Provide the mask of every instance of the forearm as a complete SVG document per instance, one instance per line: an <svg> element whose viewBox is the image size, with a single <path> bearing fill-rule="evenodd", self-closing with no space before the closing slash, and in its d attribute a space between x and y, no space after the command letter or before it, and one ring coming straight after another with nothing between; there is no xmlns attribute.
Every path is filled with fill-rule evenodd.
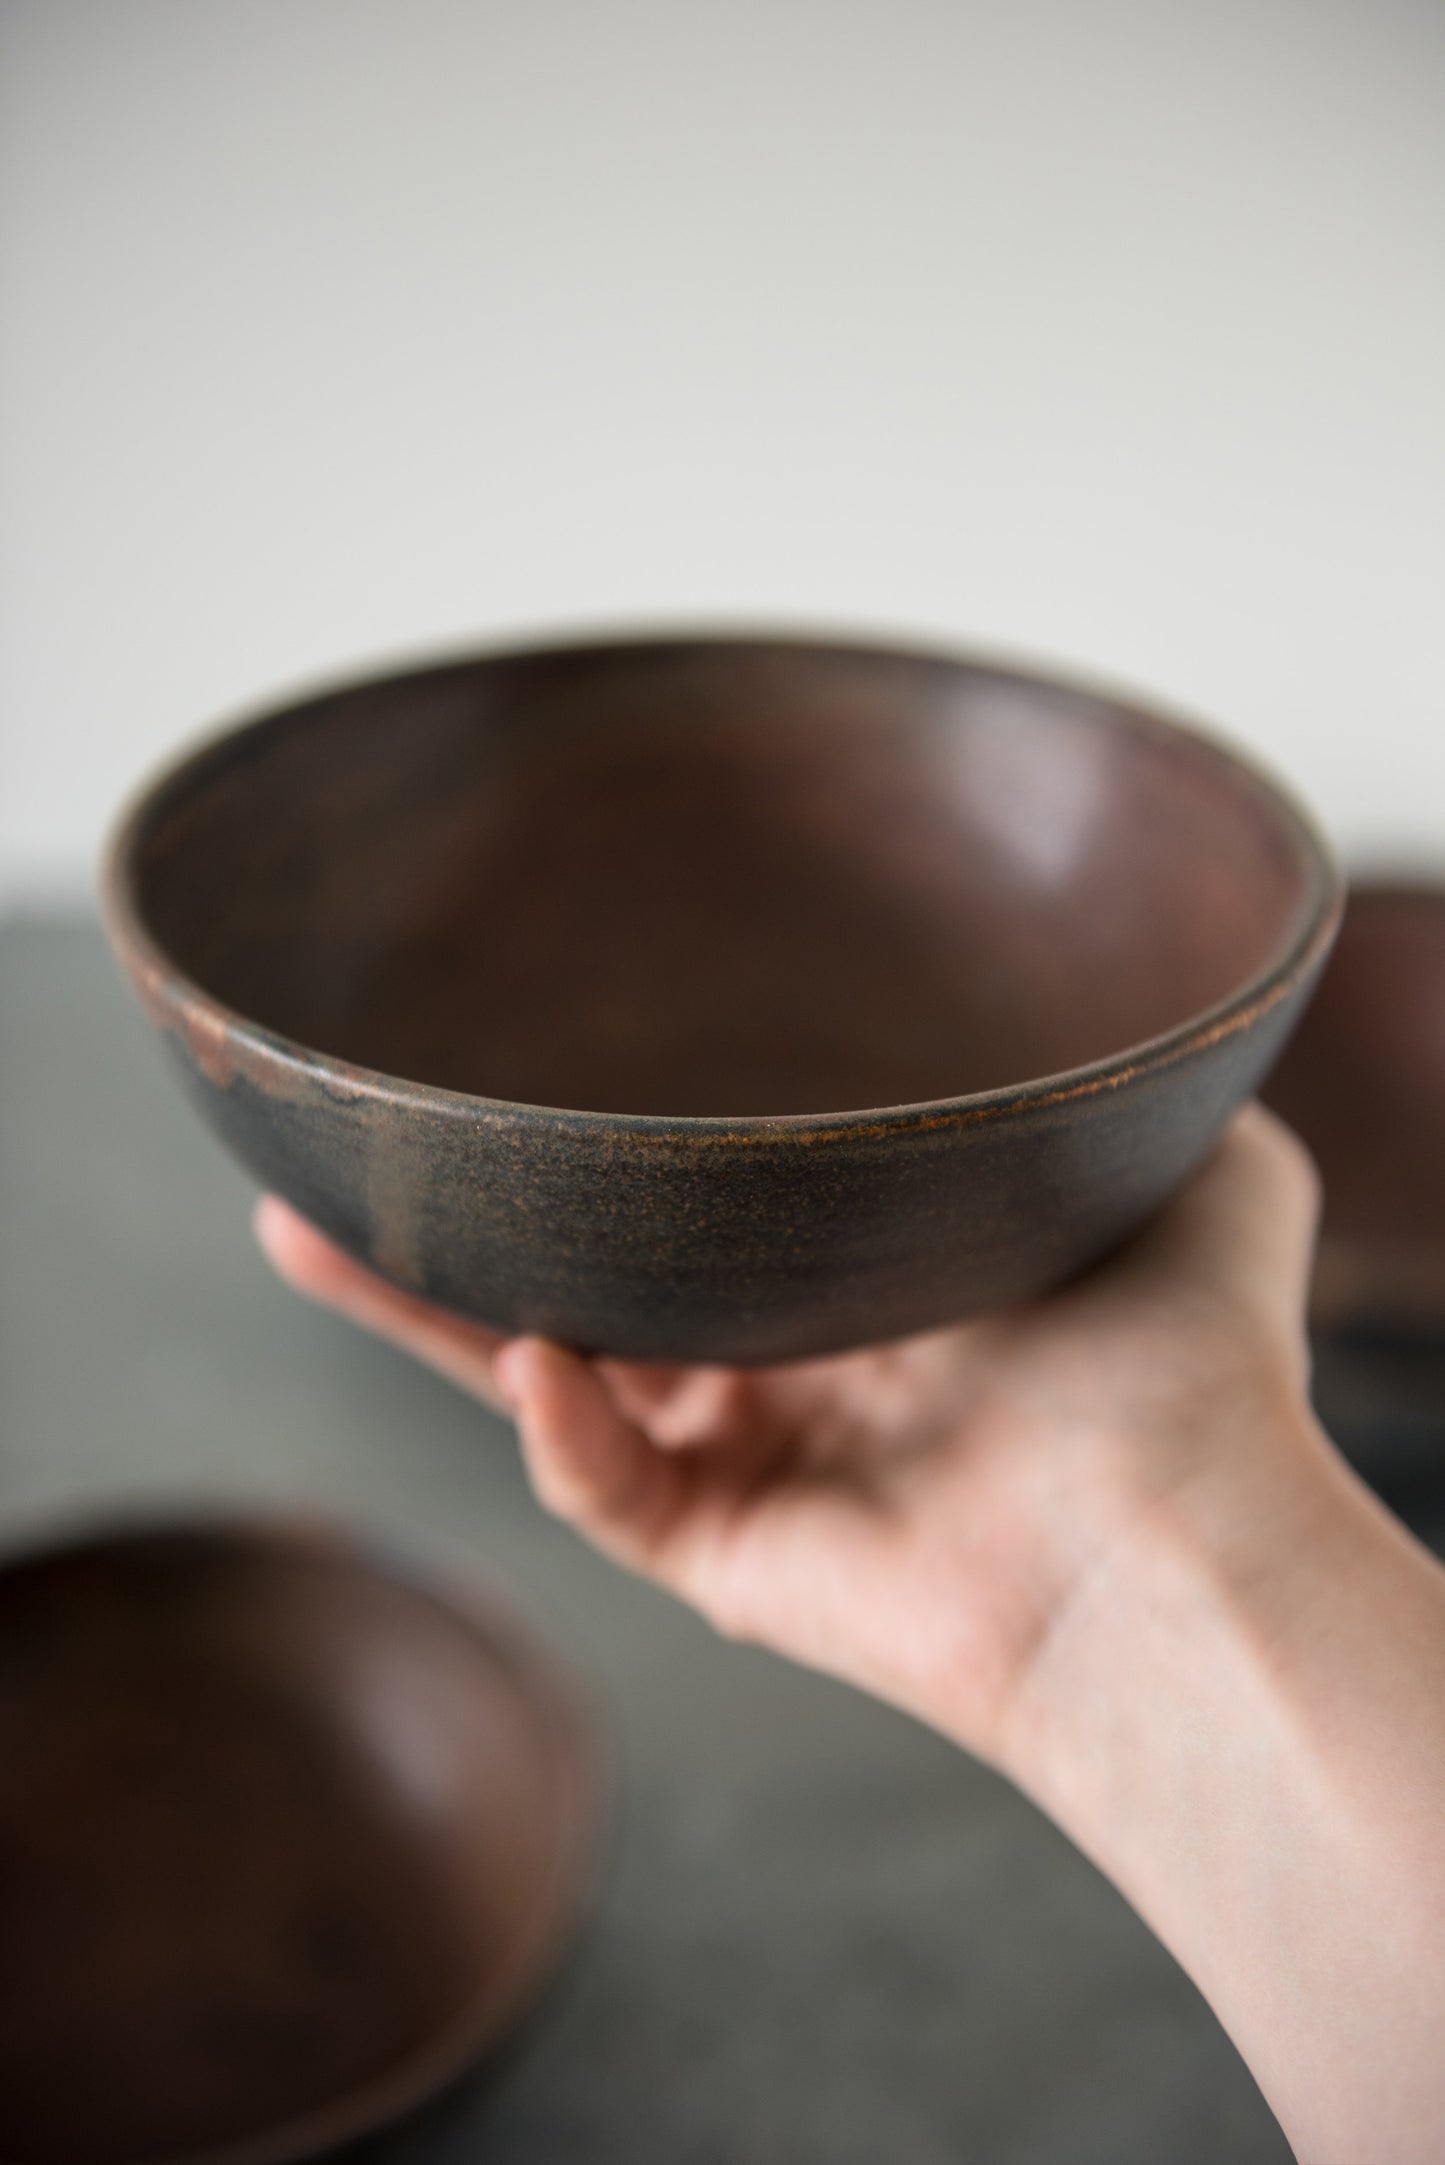
<svg viewBox="0 0 1445 2165"><path fill-rule="evenodd" d="M1301 2158L1318 2165L1438 2165L1445 2142L1445 1572L1362 1490L1327 1445L1303 1432L1260 1437L1245 1481L1154 1507L1078 1597L1031 1673L1010 1732L1010 1771L1118 1885L1198 1983L1243 2052Z"/></svg>

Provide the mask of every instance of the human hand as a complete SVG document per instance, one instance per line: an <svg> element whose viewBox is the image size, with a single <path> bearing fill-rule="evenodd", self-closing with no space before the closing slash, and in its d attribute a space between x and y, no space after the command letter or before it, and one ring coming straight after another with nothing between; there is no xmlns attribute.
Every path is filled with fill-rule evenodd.
<svg viewBox="0 0 1445 2165"><path fill-rule="evenodd" d="M536 1338L510 1341L398 1292L346 1257L274 1198L261 1204L257 1234L276 1269L294 1286L407 1349L480 1397L512 1406L538 1497L616 1559L668 1585L727 1634L760 1642L899 1703L1016 1774L1013 1728L1026 1683L1085 1595L1166 1503L1208 1513L1214 1494L1238 1510L1240 1482L1263 1497L1278 1455L1260 1444L1302 1434L1306 1376L1302 1319L1316 1208L1314 1175L1299 1145L1256 1106L1241 1114L1210 1164L1159 1220L1108 1265L1035 1306L893 1345L790 1366L745 1371L582 1360Z"/></svg>
<svg viewBox="0 0 1445 2165"><path fill-rule="evenodd" d="M585 1361L533 1338L509 1341L388 1288L272 1199L257 1217L262 1245L288 1282L416 1354L477 1396L514 1407L536 1493L611 1555L669 1586L719 1626L857 1683L930 1721L1019 1781L1114 1880L1191 1974L1237 2042L1303 2160L1430 2165L1445 2153L1445 1973L1438 1960L1445 1877L1445 1573L1357 1484L1310 1415L1303 1319L1317 1187L1303 1150L1255 1106L1240 1114L1209 1165L1137 1240L1102 1267L1034 1306L880 1349L754 1372Z"/></svg>

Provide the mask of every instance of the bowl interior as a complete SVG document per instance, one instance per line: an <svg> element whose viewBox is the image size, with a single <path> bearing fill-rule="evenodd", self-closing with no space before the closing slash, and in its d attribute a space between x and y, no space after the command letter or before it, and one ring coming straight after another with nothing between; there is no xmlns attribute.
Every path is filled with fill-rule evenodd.
<svg viewBox="0 0 1445 2165"><path fill-rule="evenodd" d="M947 1098L1054 1074L1150 1040L1227 998L1284 952L1315 906L1307 843L1273 794L1213 747L1083 692L979 667L906 655L783 644L667 642L490 659L341 693L272 720L200 757L153 801L131 846L132 899L151 938L183 972L240 1014L317 1051L408 1079L511 1101L635 1114L744 1116L837 1111Z"/></svg>
<svg viewBox="0 0 1445 2165"><path fill-rule="evenodd" d="M170 1531L96 1540L0 1572L0 2056L0 2158L13 2165L108 2165L184 2157L277 2157L355 2132L455 2071L529 1990L575 1896L573 1852L584 1801L577 1744L535 1670L503 1636L338 1544L241 1531Z"/></svg>

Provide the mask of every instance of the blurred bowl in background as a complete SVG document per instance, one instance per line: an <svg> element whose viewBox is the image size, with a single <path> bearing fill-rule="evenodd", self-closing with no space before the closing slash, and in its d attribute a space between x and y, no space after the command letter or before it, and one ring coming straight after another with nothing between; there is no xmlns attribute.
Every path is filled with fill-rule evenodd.
<svg viewBox="0 0 1445 2165"><path fill-rule="evenodd" d="M1312 826L1274 786L1217 745L1115 697L968 659L799 641L694 638L489 654L312 698L221 739L168 773L135 809L114 845L106 883L111 938L206 1116L255 1175L392 1282L497 1325L627 1357L761 1363L885 1340L1040 1293L1120 1242L1188 1175L1271 1064L1306 999L1337 922L1338 878Z"/></svg>
<svg viewBox="0 0 1445 2165"><path fill-rule="evenodd" d="M355 2137L418 2104L477 2060L529 2008L575 1925L589 1864L598 1797L593 1750L570 1690L505 1614L451 1601L332 1535L223 1519L93 1531L0 1564L0 2158L7 2165L278 2165Z"/></svg>
<svg viewBox="0 0 1445 2165"><path fill-rule="evenodd" d="M1312 1298L1316 1405L1329 1431L1376 1485L1403 1505L1445 1482L1445 887L1435 882L1363 882L1352 886L1339 940L1303 1023L1270 1079L1266 1099L1304 1138L1322 1170L1326 1199Z"/></svg>
<svg viewBox="0 0 1445 2165"><path fill-rule="evenodd" d="M1314 1315L1324 1326L1445 1328L1445 886L1364 883L1352 886L1337 945L1303 1024L1269 1080L1266 1099L1300 1134L1317 1158L1325 1184L1325 1205L1313 1298Z"/></svg>

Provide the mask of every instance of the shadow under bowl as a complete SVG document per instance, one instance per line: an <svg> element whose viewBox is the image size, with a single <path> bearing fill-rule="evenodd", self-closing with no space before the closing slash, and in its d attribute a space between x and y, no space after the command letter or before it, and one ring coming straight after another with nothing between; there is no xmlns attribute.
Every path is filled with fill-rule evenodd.
<svg viewBox="0 0 1445 2165"><path fill-rule="evenodd" d="M0 1564L0 2146L3 2165L275 2165L351 2139L419 2104L480 2058L534 2000L577 1917L596 1814L595 1764L571 1694L506 1618L451 1603L331 1535L224 1520L95 1533Z"/></svg>
<svg viewBox="0 0 1445 2165"><path fill-rule="evenodd" d="M106 887L112 940L206 1115L255 1175L389 1280L492 1324L630 1358L764 1363L885 1340L1040 1293L1116 1245L1185 1179L1268 1068L1303 1004L1334 933L1339 882L1311 825L1276 788L1223 749L1155 715L1087 689L966 659L799 641L694 637L485 655L316 697L226 736L167 774L140 803L114 845Z"/></svg>

